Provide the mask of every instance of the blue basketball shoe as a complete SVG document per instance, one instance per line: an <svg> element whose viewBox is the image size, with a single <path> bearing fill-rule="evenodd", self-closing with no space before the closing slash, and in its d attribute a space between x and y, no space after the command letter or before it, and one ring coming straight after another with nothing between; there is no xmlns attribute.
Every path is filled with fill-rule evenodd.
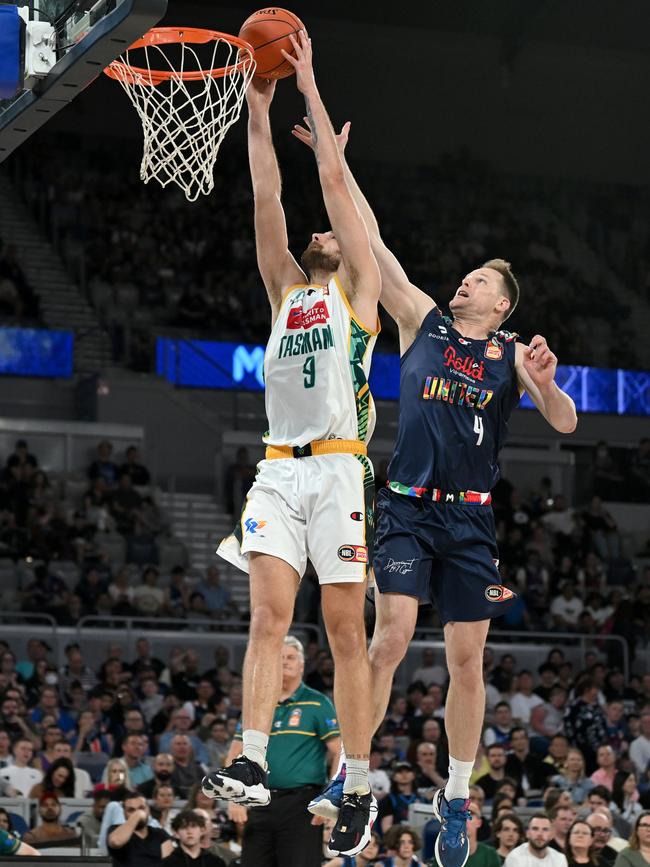
<svg viewBox="0 0 650 867"><path fill-rule="evenodd" d="M439 867L464 867L469 857L469 841L467 835L467 822L471 817L469 810L469 800L459 798L448 801L444 795L444 789L440 788L434 795L433 802L433 814L440 821L441 827L435 845L435 856Z"/></svg>
<svg viewBox="0 0 650 867"><path fill-rule="evenodd" d="M324 818L336 820L338 817L343 797L343 790L346 773L345 772L345 764L343 764L340 773L328 783L321 793L311 800L308 806L308 811L313 814Z"/></svg>

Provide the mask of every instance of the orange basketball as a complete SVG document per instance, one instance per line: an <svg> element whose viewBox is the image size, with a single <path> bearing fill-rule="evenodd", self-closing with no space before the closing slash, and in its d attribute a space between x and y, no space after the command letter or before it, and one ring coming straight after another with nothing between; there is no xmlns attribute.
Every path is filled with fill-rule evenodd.
<svg viewBox="0 0 650 867"><path fill-rule="evenodd" d="M289 11L278 7L270 7L256 11L245 21L240 30L239 37L245 40L253 47L257 66L255 75L266 79L278 79L294 74L294 69L281 53L282 48L292 55L293 47L289 38L290 34L296 34L305 27L298 17Z"/></svg>

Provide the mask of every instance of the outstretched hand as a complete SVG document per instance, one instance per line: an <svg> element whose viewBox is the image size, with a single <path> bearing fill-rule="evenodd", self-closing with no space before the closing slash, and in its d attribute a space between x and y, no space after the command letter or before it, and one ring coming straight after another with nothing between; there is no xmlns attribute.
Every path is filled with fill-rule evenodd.
<svg viewBox="0 0 650 867"><path fill-rule="evenodd" d="M277 81L262 78L258 76L253 76L246 90L246 97L250 112L258 110L268 111L270 105L274 95Z"/></svg>
<svg viewBox="0 0 650 867"><path fill-rule="evenodd" d="M303 119L305 126L299 124L295 124L291 132L299 140L309 147L313 149L313 141L308 118L306 115ZM344 124L339 133L335 135L336 142L339 153L343 156L347 145L351 126L351 122L347 120Z"/></svg>
<svg viewBox="0 0 650 867"><path fill-rule="evenodd" d="M548 347L546 339L540 335L535 335L531 341L529 346L524 346L524 356L523 363L524 367L534 383L539 387L543 388L550 385L554 381L557 365L557 358Z"/></svg>
<svg viewBox="0 0 650 867"><path fill-rule="evenodd" d="M281 52L285 59L293 66L296 73L296 83L299 91L304 94L315 88L315 80L313 68L313 59L311 41L305 30L298 31L298 39L294 34L290 34L289 37L296 55L294 56L281 48Z"/></svg>

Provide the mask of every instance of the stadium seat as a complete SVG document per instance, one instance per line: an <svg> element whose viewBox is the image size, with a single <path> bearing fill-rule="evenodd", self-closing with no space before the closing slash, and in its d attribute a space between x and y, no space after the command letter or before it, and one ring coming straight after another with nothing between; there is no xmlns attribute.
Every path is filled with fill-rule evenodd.
<svg viewBox="0 0 650 867"><path fill-rule="evenodd" d="M110 757L102 752L97 753L75 753L75 765L88 773L93 783L100 782L102 774Z"/></svg>

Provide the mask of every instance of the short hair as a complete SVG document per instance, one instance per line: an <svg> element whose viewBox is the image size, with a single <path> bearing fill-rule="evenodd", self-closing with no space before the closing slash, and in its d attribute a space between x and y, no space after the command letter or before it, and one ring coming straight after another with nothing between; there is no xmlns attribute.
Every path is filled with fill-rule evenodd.
<svg viewBox="0 0 650 867"><path fill-rule="evenodd" d="M128 789L123 792L121 800L123 804L130 800L138 799L142 799L146 801L145 797L141 792L134 790L130 790Z"/></svg>
<svg viewBox="0 0 650 867"><path fill-rule="evenodd" d="M296 637L291 635L287 635L284 639L284 646L293 647L297 652L303 662L304 662L305 656L303 644Z"/></svg>
<svg viewBox="0 0 650 867"><path fill-rule="evenodd" d="M526 737L528 740L528 733L525 727L521 726L517 726L511 729L510 736L511 740L516 733L522 732Z"/></svg>
<svg viewBox="0 0 650 867"><path fill-rule="evenodd" d="M575 696L579 698L589 691L593 689L596 685L595 681L592 676L586 675L579 679L575 686L574 692Z"/></svg>
<svg viewBox="0 0 650 867"><path fill-rule="evenodd" d="M593 796L599 797L606 801L608 805L612 799L612 793L606 786L602 785L596 785L589 791L587 795L587 799Z"/></svg>
<svg viewBox="0 0 650 867"><path fill-rule="evenodd" d="M184 828L195 826L199 827L203 829L206 825L205 817L199 813L191 809L182 809L174 818L171 823L171 827L174 832Z"/></svg>
<svg viewBox="0 0 650 867"><path fill-rule="evenodd" d="M551 808L547 810L547 815L549 819L553 822L557 817L560 811L567 810L574 812L573 807L569 805L562 805L558 803Z"/></svg>
<svg viewBox="0 0 650 867"><path fill-rule="evenodd" d="M513 313L519 301L520 294L520 290L518 282L512 271L511 263L501 258L496 258L485 261L481 267L496 270L502 277L505 288L505 293L510 303L509 307L502 319L503 322Z"/></svg>
<svg viewBox="0 0 650 867"><path fill-rule="evenodd" d="M152 795L154 798L158 795L161 790L166 789L171 789L174 795L174 787L171 781L163 781L156 784L153 789Z"/></svg>
<svg viewBox="0 0 650 867"><path fill-rule="evenodd" d="M502 707L505 707L509 710L511 710L511 707L508 701L498 701L494 708L495 711Z"/></svg>
<svg viewBox="0 0 650 867"><path fill-rule="evenodd" d="M527 824L527 829L533 821L537 819L550 822L550 819L546 812L539 812L532 814L529 818Z"/></svg>
<svg viewBox="0 0 650 867"><path fill-rule="evenodd" d="M496 742L488 746L486 750L486 754L489 754L491 750L492 751L496 749L502 750L505 754L506 750L506 749L505 745L501 743Z"/></svg>

